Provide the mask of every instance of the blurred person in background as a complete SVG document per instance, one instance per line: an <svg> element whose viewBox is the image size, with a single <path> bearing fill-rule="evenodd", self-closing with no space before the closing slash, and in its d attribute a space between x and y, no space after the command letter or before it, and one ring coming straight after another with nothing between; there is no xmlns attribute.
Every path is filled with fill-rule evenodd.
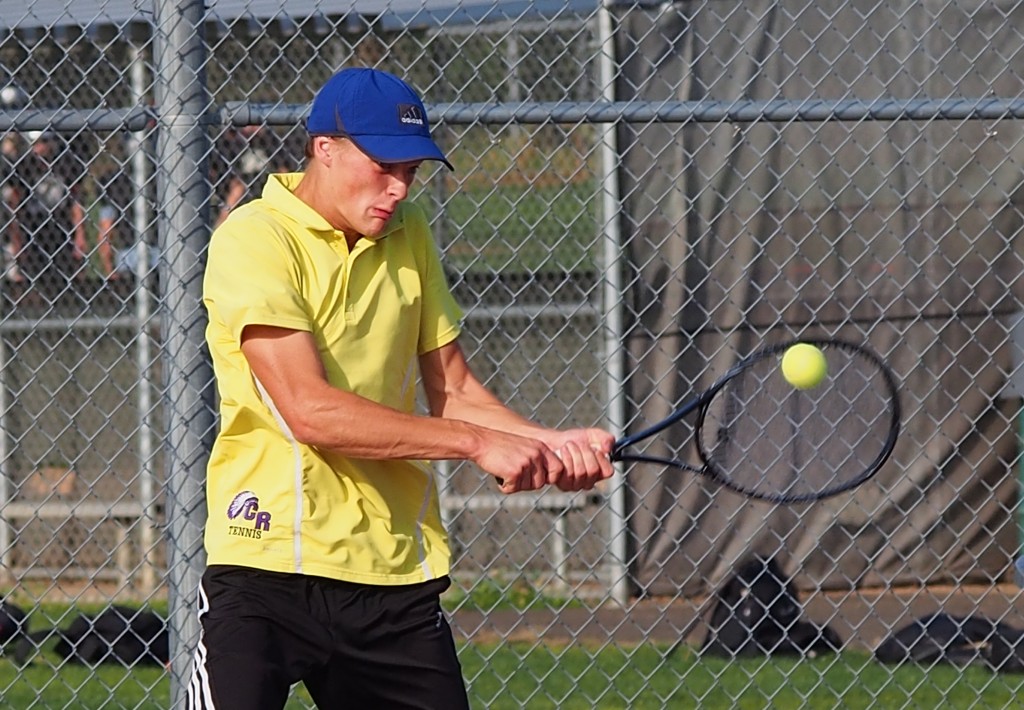
<svg viewBox="0 0 1024 710"><path fill-rule="evenodd" d="M120 165L115 163L99 171L95 178L97 206L97 236L96 253L103 278L108 281L120 281L121 273L118 262L118 255L135 241L130 216L133 193L130 177Z"/></svg>
<svg viewBox="0 0 1024 710"><path fill-rule="evenodd" d="M83 264L87 250L86 215L78 195L85 172L57 134L50 132L33 132L28 135L31 143L30 149L17 163L3 190L12 219L8 225L8 235L25 291L25 297L34 301L44 300L47 305L77 297L76 280L84 277Z"/></svg>
<svg viewBox="0 0 1024 710"><path fill-rule="evenodd" d="M26 152L25 141L19 133L12 131L0 138L0 196L2 200L0 207L0 222L3 236L2 249L2 275L5 281L12 284L22 284L24 280L18 267L14 244L11 238L14 215L11 207L15 198L15 173L18 164Z"/></svg>
<svg viewBox="0 0 1024 710"><path fill-rule="evenodd" d="M140 243L152 220L148 209L143 212L144 223L140 225L136 213L136 199L153 200L152 180L140 190L134 179L132 162L127 157L129 150L122 137L113 136L107 139L104 152L92 164L95 207L94 216L96 226L95 267L109 288L123 295L130 291L133 283L140 275L155 274L159 259L159 250L155 245L147 244L145 249L148 265L140 274L139 261L144 251Z"/></svg>
<svg viewBox="0 0 1024 710"><path fill-rule="evenodd" d="M214 225L220 225L236 207L258 197L270 173L291 171L291 166L283 159L281 143L271 129L256 124L237 128L229 128L217 144L214 158L216 190L219 197L219 206Z"/></svg>
<svg viewBox="0 0 1024 710"><path fill-rule="evenodd" d="M0 140L0 229L3 237L0 266L0 274L6 283L19 284L23 281L14 252L14 245L11 240L11 231L10 226L14 216L9 207L13 200L14 174L18 164L26 152L26 143L23 135L16 131L7 131ZM14 113L28 104L28 97L21 88L13 84L9 84L0 89L0 108Z"/></svg>

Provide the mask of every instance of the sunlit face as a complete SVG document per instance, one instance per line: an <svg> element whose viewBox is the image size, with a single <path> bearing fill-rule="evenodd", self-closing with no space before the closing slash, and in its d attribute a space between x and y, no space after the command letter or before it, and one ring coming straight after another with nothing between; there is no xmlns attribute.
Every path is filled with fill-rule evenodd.
<svg viewBox="0 0 1024 710"><path fill-rule="evenodd" d="M406 198L422 160L400 163L380 163L359 150L351 141L344 138L319 137L313 140L330 142L317 147L326 151L326 181L329 198L325 215L334 227L349 235L356 234L371 238L378 236L384 229L400 202Z"/></svg>

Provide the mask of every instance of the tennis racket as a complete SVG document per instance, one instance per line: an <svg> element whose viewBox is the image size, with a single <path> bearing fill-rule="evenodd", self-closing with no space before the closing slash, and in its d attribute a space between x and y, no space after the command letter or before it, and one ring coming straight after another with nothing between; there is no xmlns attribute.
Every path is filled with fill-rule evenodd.
<svg viewBox="0 0 1024 710"><path fill-rule="evenodd" d="M740 360L704 392L689 401L658 423L615 442L610 458L614 461L649 463L697 472L727 488L754 498L784 503L818 500L850 490L874 476L891 455L900 431L901 410L895 377L881 358L862 345L835 339L804 339L768 346ZM828 364L825 379L812 389L797 389L784 380L780 364L783 353L798 341L819 347ZM697 461L681 459L678 451L654 454L635 450L636 445L674 426L693 412L697 412L692 428ZM657 448L664 452L667 443L661 440Z"/></svg>

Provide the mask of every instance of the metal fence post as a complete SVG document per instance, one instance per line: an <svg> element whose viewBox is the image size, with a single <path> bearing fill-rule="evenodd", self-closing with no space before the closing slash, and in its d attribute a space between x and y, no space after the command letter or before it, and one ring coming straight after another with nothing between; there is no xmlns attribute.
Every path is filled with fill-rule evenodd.
<svg viewBox="0 0 1024 710"><path fill-rule="evenodd" d="M202 0L169 1L156 3L156 79L159 128L157 156L159 227L162 257L161 267L168 431L168 568L171 639L171 707L182 707L191 661L191 652L200 631L192 606L203 565L202 532L206 514L203 484L214 420L211 365L204 349L205 313L201 307L202 258L209 237L209 185L206 168L210 142L203 117L210 105L204 75L207 50L201 30L205 9Z"/></svg>

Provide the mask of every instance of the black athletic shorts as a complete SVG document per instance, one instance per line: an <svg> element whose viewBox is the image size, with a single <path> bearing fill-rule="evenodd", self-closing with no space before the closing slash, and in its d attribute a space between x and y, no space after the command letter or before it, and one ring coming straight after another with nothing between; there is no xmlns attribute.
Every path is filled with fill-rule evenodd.
<svg viewBox="0 0 1024 710"><path fill-rule="evenodd" d="M292 684L303 682L319 709L330 710L382 708L411 708L445 710L468 709L468 699L450 627L442 611L438 597L451 583L447 577L419 584L400 586L362 585L303 575L284 574L231 566L212 566L204 573L199 591L199 614L202 630L187 698L188 710L282 710Z"/></svg>

